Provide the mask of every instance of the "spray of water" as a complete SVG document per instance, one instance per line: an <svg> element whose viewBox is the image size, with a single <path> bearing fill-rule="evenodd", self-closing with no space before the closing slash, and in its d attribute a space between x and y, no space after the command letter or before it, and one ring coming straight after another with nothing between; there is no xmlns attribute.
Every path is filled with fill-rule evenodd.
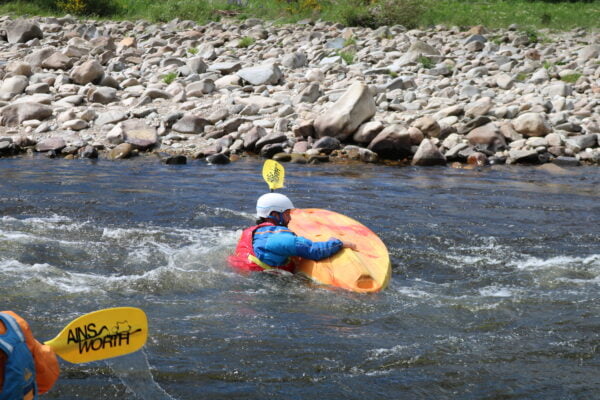
<svg viewBox="0 0 600 400"><path fill-rule="evenodd" d="M178 400L171 396L155 382L150 371L150 367L147 356L143 350L142 350L123 356L106 360L106 362L113 372L119 378L129 391L133 393L137 399L146 400Z"/></svg>

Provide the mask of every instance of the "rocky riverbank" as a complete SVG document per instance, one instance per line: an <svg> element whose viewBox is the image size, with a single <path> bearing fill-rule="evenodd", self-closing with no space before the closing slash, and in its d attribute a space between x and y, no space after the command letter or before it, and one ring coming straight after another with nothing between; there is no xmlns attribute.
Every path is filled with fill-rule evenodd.
<svg viewBox="0 0 600 400"><path fill-rule="evenodd" d="M347 28L333 24L307 21L293 25L278 26L259 20L211 23L202 27L190 21L172 21L164 25L141 22L80 21L70 17L17 20L1 17L0 30L0 155L6 156L30 152L45 152L51 156L124 158L141 152L159 152L169 164L185 162L187 158L205 157L211 163L224 163L242 154L254 154L299 162L349 159L370 162L397 160L414 165L516 163L600 164L600 33L580 30L560 33L522 31L517 28L491 31L479 26L466 29L439 27L426 30L407 30L400 26L378 28Z"/></svg>

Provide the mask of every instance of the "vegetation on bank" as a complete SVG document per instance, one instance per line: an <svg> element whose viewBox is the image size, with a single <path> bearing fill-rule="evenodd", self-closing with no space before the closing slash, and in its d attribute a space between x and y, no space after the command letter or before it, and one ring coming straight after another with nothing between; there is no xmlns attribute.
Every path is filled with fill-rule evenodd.
<svg viewBox="0 0 600 400"><path fill-rule="evenodd" d="M0 6L0 13L18 15L73 15L123 20L143 19L155 22L165 22L176 18L195 21L202 24L227 17L243 19L256 17L281 23L295 22L305 19L320 19L350 26L365 26L374 28L384 25L403 25L410 28L441 24L449 26L462 26L483 25L490 28L508 27L512 24L535 29L545 28L561 30L576 28L600 28L600 0L575 1L545 0L344 0L127 0L4 0Z"/></svg>

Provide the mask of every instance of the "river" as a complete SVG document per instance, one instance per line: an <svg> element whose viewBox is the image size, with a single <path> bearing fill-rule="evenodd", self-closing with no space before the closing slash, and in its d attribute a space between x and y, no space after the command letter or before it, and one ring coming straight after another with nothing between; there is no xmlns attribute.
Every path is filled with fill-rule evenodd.
<svg viewBox="0 0 600 400"><path fill-rule="evenodd" d="M261 177L261 160L246 159L224 166L212 166L197 160L181 166L163 165L152 156L115 162L21 157L0 159L0 274L1 308L14 310L28 319L38 339L50 339L78 315L106 307L131 306L142 308L148 315L151 333L142 354L155 382L175 399L505 399L594 399L600 392L600 170L596 167L569 168L506 166L480 169L420 168L357 164L286 165L286 187L283 191L300 207L329 208L361 221L379 235L389 248L393 269L389 288L372 296L327 289L291 278L259 274L244 277L230 270L224 259L233 249L242 228L252 224L255 199L267 189ZM76 365L61 361L61 378L44 399L76 399L146 398L104 361ZM111 360L132 368L143 368L127 356Z"/></svg>

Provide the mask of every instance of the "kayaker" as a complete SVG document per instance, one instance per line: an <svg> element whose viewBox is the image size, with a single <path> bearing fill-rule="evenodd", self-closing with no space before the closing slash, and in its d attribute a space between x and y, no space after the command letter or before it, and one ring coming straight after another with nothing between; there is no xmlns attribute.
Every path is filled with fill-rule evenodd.
<svg viewBox="0 0 600 400"><path fill-rule="evenodd" d="M59 364L53 350L48 346L42 344L35 339L27 322L15 313L10 311L0 311L0 400L24 400L37 399L39 394L44 394L53 386L59 375Z"/></svg>
<svg viewBox="0 0 600 400"><path fill-rule="evenodd" d="M256 207L258 220L256 225L245 229L233 255L228 258L230 265L242 270L253 271L269 270L275 268L293 272L295 267L291 257L299 257L314 260L320 260L332 256L343 248L350 248L356 251L356 244L349 242L345 242L335 238L320 242L314 242L306 238L298 236L287 227L291 219L291 211L294 207L290 199L285 195L278 193L268 193L261 196L257 201Z"/></svg>

